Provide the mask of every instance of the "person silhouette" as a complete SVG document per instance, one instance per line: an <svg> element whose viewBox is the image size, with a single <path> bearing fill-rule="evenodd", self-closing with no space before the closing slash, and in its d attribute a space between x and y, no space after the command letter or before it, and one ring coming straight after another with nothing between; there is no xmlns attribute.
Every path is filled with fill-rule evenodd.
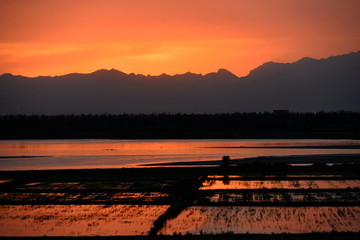
<svg viewBox="0 0 360 240"><path fill-rule="evenodd" d="M229 156L223 156L222 161L222 166L224 167L228 167L229 166L230 158Z"/></svg>

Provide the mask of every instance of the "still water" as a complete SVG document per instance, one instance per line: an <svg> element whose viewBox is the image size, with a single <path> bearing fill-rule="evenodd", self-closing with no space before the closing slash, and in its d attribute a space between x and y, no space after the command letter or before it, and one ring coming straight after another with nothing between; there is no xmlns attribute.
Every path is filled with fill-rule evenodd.
<svg viewBox="0 0 360 240"><path fill-rule="evenodd" d="M109 168L138 167L143 164L169 162L211 160L220 160L222 156L228 155L232 158L239 158L276 155L278 156L285 155L330 154L360 154L360 149L341 149L338 147L336 149L302 148L282 148L280 147L298 146L360 146L360 140L4 140L0 142L0 170L26 170L49 169L72 169L95 168ZM259 147L257 148L235 148L237 147ZM263 148L265 147L278 147L276 148Z"/></svg>
<svg viewBox="0 0 360 240"><path fill-rule="evenodd" d="M100 236L125 235L143 235L147 234L155 221L160 215L164 213L169 206L165 205L70 205L48 205L44 206L38 205L2 205L0 208L0 236Z"/></svg>
<svg viewBox="0 0 360 240"><path fill-rule="evenodd" d="M176 233L187 234L211 234L232 233L236 234L253 233L269 234L276 233L300 233L323 232L360 232L360 207L238 207L240 206L221 207L193 206L184 210L175 219L171 219L161 231L160 234L169 235Z"/></svg>
<svg viewBox="0 0 360 240"><path fill-rule="evenodd" d="M323 232L360 232L360 207L241 207L237 206L227 207L213 207L193 206L187 208L175 218L168 221L160 231L160 235L187 234L192 234L251 233L300 233ZM1 236L103 236L126 235L147 235L154 221L170 207L166 205L153 205L48 205L44 206L36 205L5 205L0 207L0 232Z"/></svg>

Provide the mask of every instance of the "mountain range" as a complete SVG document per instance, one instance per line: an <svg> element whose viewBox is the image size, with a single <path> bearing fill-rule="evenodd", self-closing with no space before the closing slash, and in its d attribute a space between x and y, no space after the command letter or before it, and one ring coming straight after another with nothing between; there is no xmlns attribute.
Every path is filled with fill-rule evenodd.
<svg viewBox="0 0 360 240"><path fill-rule="evenodd" d="M126 113L152 113L156 112L181 113L214 113L268 111L283 109L300 112L321 111L335 111L339 110L360 111L360 51L322 59L304 58L292 63L285 63L267 62L253 70L245 77L238 77L229 71L224 69L206 75L190 73L171 75L164 74L155 76L136 74L128 74L114 69L108 70L103 69L87 74L74 73L55 77L43 76L31 78L9 74L0 75L0 114L68 114L109 113L113 114Z"/></svg>

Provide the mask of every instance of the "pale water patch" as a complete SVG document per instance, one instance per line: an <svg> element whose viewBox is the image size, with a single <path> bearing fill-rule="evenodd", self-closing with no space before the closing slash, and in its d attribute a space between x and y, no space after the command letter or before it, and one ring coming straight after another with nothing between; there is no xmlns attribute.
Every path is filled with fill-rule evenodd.
<svg viewBox="0 0 360 240"><path fill-rule="evenodd" d="M216 178L214 179L219 178L241 178L244 176L238 175L208 175L207 178L211 179Z"/></svg>

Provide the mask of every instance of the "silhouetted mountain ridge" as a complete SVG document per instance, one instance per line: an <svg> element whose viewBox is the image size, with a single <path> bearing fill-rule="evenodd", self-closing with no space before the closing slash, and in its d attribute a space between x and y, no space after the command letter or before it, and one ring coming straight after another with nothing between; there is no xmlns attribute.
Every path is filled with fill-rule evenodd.
<svg viewBox="0 0 360 240"><path fill-rule="evenodd" d="M343 64L353 64L357 65L359 62L360 55L360 51L356 51L358 52L353 52L346 54L335 56L331 56L327 58L317 59L312 58L308 57L304 57L295 62L291 63L286 63L272 62L274 61L267 62L254 69L250 71L249 75L245 77L250 77L254 74L257 74L261 72L274 71L286 71L293 68L297 67L300 65L311 65L311 67L319 67L319 65L330 64L332 63L336 65L336 67L345 67L340 65ZM318 65L315 64L320 64Z"/></svg>
<svg viewBox="0 0 360 240"><path fill-rule="evenodd" d="M185 79L190 78L197 78L202 79L211 78L215 78L219 79L223 78L228 79L239 79L236 75L225 69L220 69L216 72L209 73L204 75L203 74L199 74L188 72L181 74L170 75L165 73L158 75L149 75L137 74L133 73L127 74L123 72L116 69L109 69L111 70L104 69L100 69L90 73L73 73L57 76L49 76L27 77L19 75L14 75L10 73L6 73L2 75L0 75L0 79L7 78L15 78L22 77L30 79L54 79L77 78L98 78L99 80L104 79L114 79L112 78L121 79L130 78L134 79L137 78L142 79L146 78L157 79L162 79L167 78L172 79L172 78L176 79L181 78Z"/></svg>
<svg viewBox="0 0 360 240"><path fill-rule="evenodd" d="M329 111L343 110L360 111L360 51L324 59L303 58L293 63L284 63L268 62L251 71L246 77L238 77L226 69L220 69L216 72L205 74L186 73L173 75L163 74L156 76L137 74L128 74L115 69L102 69L88 74L74 73L61 76L48 77L44 76L31 78L9 74L0 75L0 114L45 114L116 113L145 113L162 112L201 113L257 111L271 111L275 109L287 109L291 111Z"/></svg>

